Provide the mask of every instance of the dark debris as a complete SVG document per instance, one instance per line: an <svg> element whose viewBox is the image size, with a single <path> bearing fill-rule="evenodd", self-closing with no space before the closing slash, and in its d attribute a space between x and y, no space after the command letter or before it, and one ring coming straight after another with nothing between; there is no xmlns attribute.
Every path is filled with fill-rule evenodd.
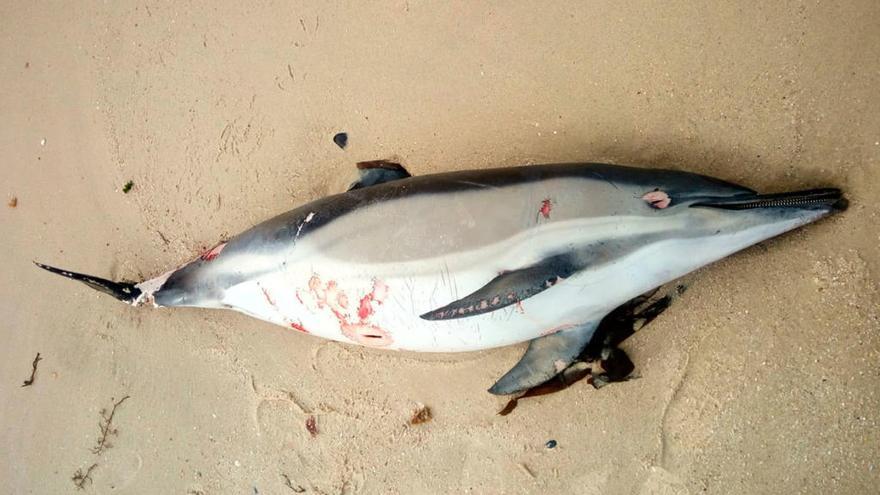
<svg viewBox="0 0 880 495"><path fill-rule="evenodd" d="M34 383L36 371L37 371L38 362L42 360L39 352L38 352L32 363L32 371L29 379L24 381L22 387L30 386Z"/></svg>
<svg viewBox="0 0 880 495"><path fill-rule="evenodd" d="M115 402L108 415L106 408L101 410L102 421L98 424L102 435L98 439L95 446L91 449L93 454L100 454L112 445L109 441L111 437L117 435L118 431L113 426L113 420L118 407L131 396L127 395L116 402Z"/></svg>
<svg viewBox="0 0 880 495"><path fill-rule="evenodd" d="M430 408L423 404L419 403L415 409L410 419L410 424L415 425L425 423L432 419L432 414Z"/></svg>
<svg viewBox="0 0 880 495"><path fill-rule="evenodd" d="M342 149L346 148L348 141L348 135L344 132L340 132L333 136L333 142Z"/></svg>
<svg viewBox="0 0 880 495"><path fill-rule="evenodd" d="M319 432L316 422L315 416L311 415L307 419L305 424L306 428L312 437L316 437Z"/></svg>
<svg viewBox="0 0 880 495"><path fill-rule="evenodd" d="M86 484L92 482L91 474L93 470L97 467L98 463L94 463L88 467L85 472L80 468L75 472L71 479L74 483L77 489L82 490L85 488Z"/></svg>

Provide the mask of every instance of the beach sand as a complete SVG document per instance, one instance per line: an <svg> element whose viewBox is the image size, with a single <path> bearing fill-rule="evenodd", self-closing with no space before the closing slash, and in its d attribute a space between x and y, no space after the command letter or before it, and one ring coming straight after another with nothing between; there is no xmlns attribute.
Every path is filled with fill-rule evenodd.
<svg viewBox="0 0 880 495"><path fill-rule="evenodd" d="M439 493L875 493L880 485L880 329L877 282L880 271L880 99L880 4L872 0L834 2L574 2L430 3L411 0L369 6L362 2L165 2L5 2L0 8L0 93L3 205L0 209L0 329L0 493L74 493L76 472L86 493L272 494ZM624 344L641 378L594 391L585 381L555 395L524 400L510 416L495 415L505 402L485 390L520 357L522 346L458 355L392 353L323 341L226 311L134 308L33 267L32 259L113 279L140 279L160 274L247 227L315 198L343 190L356 176L356 161L397 158L414 174L536 163L588 161L675 168L717 176L767 192L826 186L844 187L852 204L847 212L725 259L688 277L689 289L668 311ZM408 424L420 402L433 412L429 422ZM37 352L42 356L33 385L21 388ZM128 396L114 411L103 448L95 448L115 402ZM350 134L345 151L331 141L340 130ZM305 427L313 416L316 435Z"/></svg>

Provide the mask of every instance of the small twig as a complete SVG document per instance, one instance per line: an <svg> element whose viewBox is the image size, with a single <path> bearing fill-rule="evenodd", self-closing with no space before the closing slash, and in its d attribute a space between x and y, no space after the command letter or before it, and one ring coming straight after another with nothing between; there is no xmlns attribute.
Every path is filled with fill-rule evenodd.
<svg viewBox="0 0 880 495"><path fill-rule="evenodd" d="M97 442L96 446L91 449L94 454L100 454L107 448L112 446L109 442L109 437L116 434L117 430L111 426L117 408L126 400L131 396L127 395L114 404L108 416L105 408L100 412L103 420L99 425L101 435Z"/></svg>
<svg viewBox="0 0 880 495"><path fill-rule="evenodd" d="M81 490L85 488L86 483L92 482L91 474L93 470L97 467L98 463L93 463L84 473L81 468L78 468L71 479L74 483L77 489Z"/></svg>
<svg viewBox="0 0 880 495"><path fill-rule="evenodd" d="M306 489L300 485L294 486L290 478L287 474L282 473L282 477L284 478L285 485L296 493L302 493L306 491Z"/></svg>
<svg viewBox="0 0 880 495"><path fill-rule="evenodd" d="M35 378L35 374L37 370L38 363L41 359L39 351L35 357L32 364L32 372L29 379L24 381L22 387L31 386L34 382Z"/></svg>

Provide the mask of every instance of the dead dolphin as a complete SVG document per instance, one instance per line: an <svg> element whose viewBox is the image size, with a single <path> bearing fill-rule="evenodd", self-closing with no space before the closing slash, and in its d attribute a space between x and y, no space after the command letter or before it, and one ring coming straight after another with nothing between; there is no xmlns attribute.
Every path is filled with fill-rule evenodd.
<svg viewBox="0 0 880 495"><path fill-rule="evenodd" d="M831 188L765 195L735 184L692 173L601 164L555 164L454 172L412 177L401 165L379 161L359 163L361 177L346 192L318 199L262 223L222 243L183 266L137 284L112 281L37 264L47 270L84 283L132 305L177 306L232 309L301 332L349 343L392 349L447 352L479 350L531 341L520 362L489 389L492 394L515 394L548 381L569 366L590 342L600 321L614 309L644 293L727 255L845 208L841 190Z"/></svg>

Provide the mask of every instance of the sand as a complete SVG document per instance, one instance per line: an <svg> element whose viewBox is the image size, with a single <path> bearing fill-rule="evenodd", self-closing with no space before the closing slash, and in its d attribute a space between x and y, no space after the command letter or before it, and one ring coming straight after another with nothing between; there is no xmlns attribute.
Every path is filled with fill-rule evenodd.
<svg viewBox="0 0 880 495"><path fill-rule="evenodd" d="M72 493L78 469L85 493L276 494L303 493L875 493L880 483L880 322L878 316L880 145L880 4L871 0L836 2L474 2L425 3L412 0L369 6L362 2L55 3L7 2L0 6L0 113L0 183L5 197L0 212L0 329L0 491L7 493ZM691 275L688 290L668 311L625 344L642 378L596 391L584 382L557 394L523 401L510 417L496 416L504 402L484 390L517 360L523 347L441 356L371 350L319 340L225 311L135 309L33 267L33 259L107 277L132 280L156 275L259 221L348 185L358 160L399 158L414 174L546 162L593 161L694 170L769 191L833 185L846 189L852 207L844 214L757 246ZM103 416L125 395L113 416L104 448L94 452ZM419 425L407 424L419 402L431 408L433 418ZM32 386L22 387L37 351L42 358ZM331 142L338 131L350 133L345 151ZM316 436L305 427L315 417Z"/></svg>

